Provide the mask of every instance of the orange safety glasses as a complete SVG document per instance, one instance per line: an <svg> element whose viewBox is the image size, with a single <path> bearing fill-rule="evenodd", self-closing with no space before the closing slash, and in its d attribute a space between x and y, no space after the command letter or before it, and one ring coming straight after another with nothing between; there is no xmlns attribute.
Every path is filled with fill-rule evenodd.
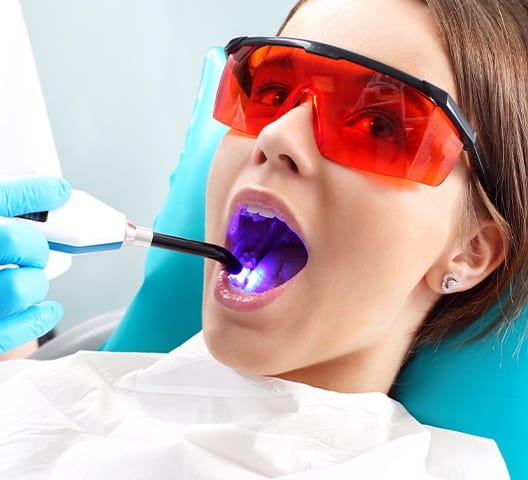
<svg viewBox="0 0 528 480"><path fill-rule="evenodd" d="M366 57L332 46L310 41L281 37L241 37L233 40L225 47L227 62L219 85L214 111L214 118L233 129L255 137L263 128L300 104L311 102L314 135L320 152L328 159L354 169L411 180L435 186L443 182L457 161L463 149L468 151L472 163L484 188L488 185L487 175L480 159L475 131L448 93L429 83Z"/></svg>

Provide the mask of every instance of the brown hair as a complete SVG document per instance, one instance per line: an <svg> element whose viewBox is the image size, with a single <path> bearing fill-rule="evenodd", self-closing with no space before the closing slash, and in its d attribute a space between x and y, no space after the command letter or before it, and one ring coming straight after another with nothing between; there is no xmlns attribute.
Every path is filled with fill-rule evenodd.
<svg viewBox="0 0 528 480"><path fill-rule="evenodd" d="M528 5L525 0L425 0L442 35L453 66L459 104L477 132L487 168L495 188L502 215L497 212L475 180L472 186L472 204L484 207L508 239L509 246L505 262L482 282L469 291L442 297L429 314L417 336L415 346L437 342L450 332L457 332L474 323L484 312L498 304L499 310L481 334L498 329L505 332L518 316L523 306L528 300L528 291L526 279L528 260L528 225L527 221L528 195L528 141L525 133L528 127Z"/></svg>
<svg viewBox="0 0 528 480"><path fill-rule="evenodd" d="M477 286L468 291L443 296L432 309L417 333L412 351L422 345L437 343L448 335L461 331L471 325L488 310L497 305L496 314L477 337L499 330L505 332L518 316L528 298L527 274L528 258L528 49L528 2L524 0L423 0L428 6L442 36L453 66L459 104L477 132L486 167L497 193L496 205L500 206L500 214L492 204L475 178L468 183L467 194L469 208L465 215L466 219L485 215L494 220L509 244L505 262ZM291 10L280 31L296 12L307 0L300 0Z"/></svg>

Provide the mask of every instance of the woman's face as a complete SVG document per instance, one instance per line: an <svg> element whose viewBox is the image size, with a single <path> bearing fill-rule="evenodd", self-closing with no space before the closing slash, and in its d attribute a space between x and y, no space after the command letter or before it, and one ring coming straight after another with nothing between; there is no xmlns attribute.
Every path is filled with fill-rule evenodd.
<svg viewBox="0 0 528 480"><path fill-rule="evenodd" d="M325 159L318 150L312 128L311 105L305 104L292 110L263 129L257 139L230 131L218 149L210 175L207 208L207 241L225 245L233 216L244 211L241 221L263 222L254 235L263 241L276 227L265 216L277 216L300 237L307 251L306 264L299 273L278 287L259 293L245 293L232 286L219 264L208 261L205 275L203 328L208 347L217 359L243 372L278 376L326 388L344 391L387 390L402 361L414 332L436 300L446 259L452 251L467 173L466 165L461 160L442 184L435 187L354 170ZM296 13L281 35L329 43L367 56L429 81L455 95L454 82L450 64L425 4L415 0L310 0ZM283 261L288 252L287 248L274 255L288 268L296 267ZM304 263L305 259L296 250L293 263Z"/></svg>

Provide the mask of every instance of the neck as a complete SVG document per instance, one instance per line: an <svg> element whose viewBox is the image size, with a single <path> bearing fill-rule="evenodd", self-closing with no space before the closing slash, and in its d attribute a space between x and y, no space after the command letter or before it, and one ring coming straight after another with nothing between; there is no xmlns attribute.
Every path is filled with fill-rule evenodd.
<svg viewBox="0 0 528 480"><path fill-rule="evenodd" d="M317 388L344 393L389 392L397 376L406 354L407 349L397 349L389 350L386 344L377 348L369 348L368 351L358 352L305 368L284 373L276 376L285 380L308 384Z"/></svg>
<svg viewBox="0 0 528 480"><path fill-rule="evenodd" d="M324 362L307 366L297 370L291 371L275 376L283 379L297 382L328 390L345 393L359 393L374 392L389 393L407 355L415 335L416 330L423 321L423 313L427 308L412 310L403 308L400 315L395 315L389 328L375 341L362 348Z"/></svg>

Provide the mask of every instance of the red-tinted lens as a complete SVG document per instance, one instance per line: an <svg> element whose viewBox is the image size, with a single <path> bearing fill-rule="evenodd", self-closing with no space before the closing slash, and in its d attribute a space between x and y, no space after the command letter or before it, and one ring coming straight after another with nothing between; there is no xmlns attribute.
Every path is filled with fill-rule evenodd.
<svg viewBox="0 0 528 480"><path fill-rule="evenodd" d="M438 185L444 180L458 159L463 147L457 131L441 109L428 97L400 80L344 59L335 59L307 52L303 49L290 46L266 45L262 46L244 46L230 54L219 86L214 113L216 119L236 130L256 136L264 127L311 97L314 105L314 134L321 153L329 159L349 167L375 173L408 179L431 185Z"/></svg>

